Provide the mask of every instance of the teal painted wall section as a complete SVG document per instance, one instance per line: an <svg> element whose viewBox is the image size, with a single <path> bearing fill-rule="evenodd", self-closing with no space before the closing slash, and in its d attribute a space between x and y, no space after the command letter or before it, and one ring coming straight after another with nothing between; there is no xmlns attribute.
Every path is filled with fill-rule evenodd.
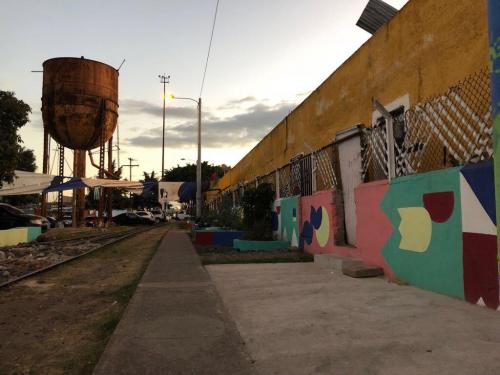
<svg viewBox="0 0 500 375"><path fill-rule="evenodd" d="M290 242L292 247L298 247L300 235L299 226L300 217L299 212L299 196L294 196L292 197L284 198L280 200L280 221L281 239Z"/></svg>
<svg viewBox="0 0 500 375"><path fill-rule="evenodd" d="M462 234L460 192L460 168L453 168L445 170L394 179L391 183L388 191L380 205L392 224L393 231L382 251L383 256L395 274L396 278L422 288L463 299L464 294L462 250Z"/></svg>
<svg viewBox="0 0 500 375"><path fill-rule="evenodd" d="M27 242L35 241L37 238L41 233L41 228L39 227L28 227L28 235Z"/></svg>

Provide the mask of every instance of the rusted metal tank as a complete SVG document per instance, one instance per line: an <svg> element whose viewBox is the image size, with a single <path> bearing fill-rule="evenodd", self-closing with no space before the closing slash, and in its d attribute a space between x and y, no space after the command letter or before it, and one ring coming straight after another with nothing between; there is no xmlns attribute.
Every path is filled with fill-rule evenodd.
<svg viewBox="0 0 500 375"><path fill-rule="evenodd" d="M86 59L82 58L55 58L47 60L43 63L43 81L42 112L44 124L52 137L60 144L71 149L82 150L88 150L99 147L101 135L104 142L108 141L112 136L116 127L118 115L118 71L109 65L96 61Z"/></svg>

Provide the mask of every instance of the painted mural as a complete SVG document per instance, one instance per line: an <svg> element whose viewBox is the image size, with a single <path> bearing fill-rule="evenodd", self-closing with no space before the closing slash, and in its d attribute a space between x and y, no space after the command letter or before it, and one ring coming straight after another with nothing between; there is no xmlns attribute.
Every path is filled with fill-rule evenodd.
<svg viewBox="0 0 500 375"><path fill-rule="evenodd" d="M397 278L419 287L459 298L464 298L462 248L460 185L460 168L453 168L445 170L395 179L390 185L389 189L382 202L381 206L392 224L394 230L381 252Z"/></svg>
<svg viewBox="0 0 500 375"><path fill-rule="evenodd" d="M469 302L497 309L500 303L499 274L497 260L497 237L496 216L494 182L493 163L490 161L465 167L461 170L460 177L461 203L462 209L463 253L464 288L465 299Z"/></svg>
<svg viewBox="0 0 500 375"><path fill-rule="evenodd" d="M357 222L357 246L359 250L361 259L368 265L373 265L383 267L385 276L390 279L394 279L394 275L392 269L387 263L382 254L382 250L387 240L390 236L393 230L391 223L385 214L381 207L381 203L389 189L389 184L387 180L382 180L359 185L355 190L355 195Z"/></svg>
<svg viewBox="0 0 500 375"><path fill-rule="evenodd" d="M310 253L330 253L334 251L334 232L335 222L333 198L333 190L328 190L300 198L301 216L300 248Z"/></svg>
<svg viewBox="0 0 500 375"><path fill-rule="evenodd" d="M274 201L272 212L272 224L273 238L276 240L281 240L281 199L278 199Z"/></svg>
<svg viewBox="0 0 500 375"><path fill-rule="evenodd" d="M300 236L299 223L300 218L299 207L299 196L292 196L294 197L283 198L275 202L274 206L273 223L273 231L275 234L275 238L280 240L289 241L292 247L299 247Z"/></svg>
<svg viewBox="0 0 500 375"><path fill-rule="evenodd" d="M336 211L332 190L321 191L310 196L283 198L273 202L273 229L276 239L286 240L312 254L330 253L361 258L365 264L381 266L389 280L400 280L421 288L455 297L500 311L500 286L497 241L497 225L493 162L489 161L471 165L393 179L391 183L379 181L359 185L355 190L355 197L357 221L357 248L336 246L334 239L336 231Z"/></svg>

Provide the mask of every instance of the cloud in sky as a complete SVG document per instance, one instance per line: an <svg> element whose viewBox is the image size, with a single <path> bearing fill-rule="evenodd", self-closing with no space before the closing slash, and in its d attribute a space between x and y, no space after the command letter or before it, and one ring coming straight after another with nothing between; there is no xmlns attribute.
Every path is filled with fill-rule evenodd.
<svg viewBox="0 0 500 375"><path fill-rule="evenodd" d="M128 115L149 115L158 117L162 116L163 108L161 104L155 104L141 100L127 99L120 100L120 113ZM197 114L196 107L187 107L173 106L169 103L166 109L166 116L181 119L188 119L195 118Z"/></svg>
<svg viewBox="0 0 500 375"><path fill-rule="evenodd" d="M260 140L275 126L285 117L288 115L291 108L291 103L283 102L275 106L259 103L252 106L245 111L227 118L221 119L215 117L210 114L204 116L207 120L202 124L203 128L203 146L211 148L220 148L225 147L230 148L247 146ZM193 147L197 141L197 123L190 121L174 127L167 128L165 139L167 147L176 148ZM157 127L144 134L126 139L127 145L138 147L160 147L162 138L161 128Z"/></svg>

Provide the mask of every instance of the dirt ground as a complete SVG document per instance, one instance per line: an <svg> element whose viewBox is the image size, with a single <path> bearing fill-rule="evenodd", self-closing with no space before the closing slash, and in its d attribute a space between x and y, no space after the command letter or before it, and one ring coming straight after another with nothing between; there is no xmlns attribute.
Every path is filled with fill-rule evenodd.
<svg viewBox="0 0 500 375"><path fill-rule="evenodd" d="M162 226L97 251L83 258L0 291L0 374L90 374L123 312L149 260L154 253L162 237L167 232L167 227Z"/></svg>
<svg viewBox="0 0 500 375"><path fill-rule="evenodd" d="M215 246L207 245L198 245L194 244L196 250L200 258L203 265L218 264L231 264L254 263L268 263L311 262L315 260L312 255L296 250L255 251L243 252L238 251L230 247Z"/></svg>

